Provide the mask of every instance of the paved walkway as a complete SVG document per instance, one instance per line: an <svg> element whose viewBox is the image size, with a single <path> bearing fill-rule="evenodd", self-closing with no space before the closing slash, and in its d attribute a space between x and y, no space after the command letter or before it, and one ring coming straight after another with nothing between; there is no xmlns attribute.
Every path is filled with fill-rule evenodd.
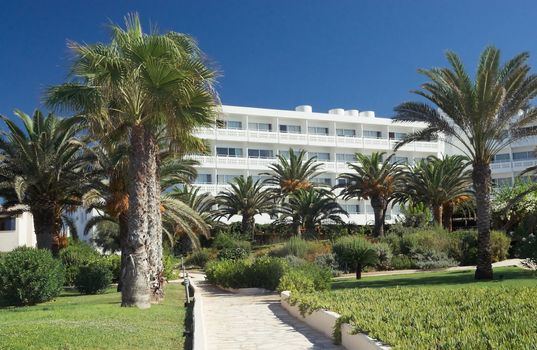
<svg viewBox="0 0 537 350"><path fill-rule="evenodd" d="M191 274L190 277L201 291L203 302L203 323L205 331L207 350L240 350L244 349L261 350L302 350L311 349L320 350L343 349L341 347L334 345L330 339L289 315L287 311L280 306L279 295L275 293L259 295L239 295L224 291L205 282L203 275Z"/></svg>

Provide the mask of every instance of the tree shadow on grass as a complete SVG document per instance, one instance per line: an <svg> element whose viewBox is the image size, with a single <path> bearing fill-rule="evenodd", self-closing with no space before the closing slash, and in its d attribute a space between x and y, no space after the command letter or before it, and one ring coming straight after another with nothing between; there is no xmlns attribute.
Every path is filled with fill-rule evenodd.
<svg viewBox="0 0 537 350"><path fill-rule="evenodd" d="M474 271L461 271L428 273L419 273L410 275L388 276L378 276L365 278L361 280L343 280L335 281L332 286L333 289L352 288L381 288L403 286L421 286L445 286L447 287L468 284L480 284L480 285L501 283L508 280L518 280L534 278L534 272L517 268L510 269L503 269L495 272L493 281L483 282L474 280Z"/></svg>

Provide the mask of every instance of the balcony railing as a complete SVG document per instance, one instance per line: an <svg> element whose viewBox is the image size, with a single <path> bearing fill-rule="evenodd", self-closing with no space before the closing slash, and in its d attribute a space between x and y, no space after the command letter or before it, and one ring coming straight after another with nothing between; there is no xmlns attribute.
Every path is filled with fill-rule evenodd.
<svg viewBox="0 0 537 350"><path fill-rule="evenodd" d="M269 131L241 130L237 129L227 129L201 128L196 131L197 137L219 140L246 141L275 143L309 145L318 145L343 146L353 148L368 148L388 150L393 148L396 144L398 140L390 140L386 138L350 137L310 134L285 133ZM437 152L438 142L413 142L402 147L401 150L416 151Z"/></svg>
<svg viewBox="0 0 537 350"><path fill-rule="evenodd" d="M509 161L503 162L495 162L491 163L491 169L494 170L514 170L518 171L523 170L529 167L537 165L537 159L528 159L526 160Z"/></svg>

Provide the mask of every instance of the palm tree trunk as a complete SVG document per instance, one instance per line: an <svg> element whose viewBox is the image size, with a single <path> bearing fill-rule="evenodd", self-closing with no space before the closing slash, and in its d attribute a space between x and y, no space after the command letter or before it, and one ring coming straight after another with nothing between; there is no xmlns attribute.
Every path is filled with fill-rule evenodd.
<svg viewBox="0 0 537 350"><path fill-rule="evenodd" d="M382 198L378 197L371 197L371 205L373 209L374 213L374 228L373 232L374 236L379 237L384 237L384 228L385 214L386 206L385 202Z"/></svg>
<svg viewBox="0 0 537 350"><path fill-rule="evenodd" d="M356 279L361 279L362 269L362 265L358 263L356 265Z"/></svg>
<svg viewBox="0 0 537 350"><path fill-rule="evenodd" d="M491 169L489 164L481 162L474 162L472 176L475 189L477 212L478 244L477 259L477 266L475 274L475 279L482 280L489 280L493 278L492 259L490 241L490 226L491 222L490 203Z"/></svg>
<svg viewBox="0 0 537 350"><path fill-rule="evenodd" d="M248 216L249 215L242 215L241 226L241 234L245 236L248 234L250 234L249 229L249 222L250 220Z"/></svg>
<svg viewBox="0 0 537 350"><path fill-rule="evenodd" d="M32 207L31 212L33 217L34 229L36 234L37 248L50 250L54 256L59 256L59 234L60 232L59 219L56 214L56 209L54 205L41 205L38 207Z"/></svg>
<svg viewBox="0 0 537 350"><path fill-rule="evenodd" d="M127 260L126 256L127 256L126 250L128 235L128 216L126 212L120 214L118 218L119 225L120 247L121 252L120 269L120 274L118 282L117 291L120 292L122 288L124 275L126 272L126 264Z"/></svg>
<svg viewBox="0 0 537 350"><path fill-rule="evenodd" d="M151 303L159 303L164 297L163 286L164 281L163 270L162 224L160 198L161 189L160 186L158 158L159 158L159 150L158 145L152 133L146 130L145 135L145 145L148 151L148 164L147 189L148 211L148 235L149 239L148 250L148 254L150 275Z"/></svg>
<svg viewBox="0 0 537 350"><path fill-rule="evenodd" d="M440 225L442 224L443 214L442 205L433 205L433 211L434 221L435 225Z"/></svg>
<svg viewBox="0 0 537 350"><path fill-rule="evenodd" d="M129 214L128 227L128 235L125 248L125 257L127 260L125 266L125 272L122 279L122 306L135 306L142 309L150 308L150 287L149 282L150 276L148 256L146 245L149 244L150 238L148 235L148 198L147 179L149 175L149 170L148 165L150 161L148 158L149 153L146 148L144 142L144 127L139 125L132 127L130 138L129 179L128 183L129 203L128 216Z"/></svg>
<svg viewBox="0 0 537 350"><path fill-rule="evenodd" d="M452 202L448 202L443 205L443 226L448 232L452 232L453 228L452 224L452 220L454 211L454 206Z"/></svg>

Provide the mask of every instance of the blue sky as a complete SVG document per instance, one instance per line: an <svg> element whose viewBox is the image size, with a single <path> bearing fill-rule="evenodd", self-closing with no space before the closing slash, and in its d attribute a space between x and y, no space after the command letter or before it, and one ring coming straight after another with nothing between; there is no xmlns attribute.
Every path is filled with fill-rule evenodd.
<svg viewBox="0 0 537 350"><path fill-rule="evenodd" d="M286 109L302 104L311 104L316 112L338 107L377 111L377 115L391 116L394 105L413 98L409 91L418 87L425 79L416 73L416 68L445 65L444 52L449 48L460 54L469 68L474 69L479 54L485 46L492 44L502 49L504 58L526 50L532 54L531 63L537 68L537 27L535 23L537 1L528 0L506 1L484 0L475 1L375 0L294 0L250 1L246 0L104 1L58 1L2 0L0 6L0 114L11 115L14 107L29 112L40 106L42 93L46 86L63 82L69 66L69 53L66 47L66 39L90 43L108 41L107 21L121 22L124 15L131 11L139 11L144 24L157 23L162 31L172 30L192 34L222 73L217 89L224 104Z"/></svg>

